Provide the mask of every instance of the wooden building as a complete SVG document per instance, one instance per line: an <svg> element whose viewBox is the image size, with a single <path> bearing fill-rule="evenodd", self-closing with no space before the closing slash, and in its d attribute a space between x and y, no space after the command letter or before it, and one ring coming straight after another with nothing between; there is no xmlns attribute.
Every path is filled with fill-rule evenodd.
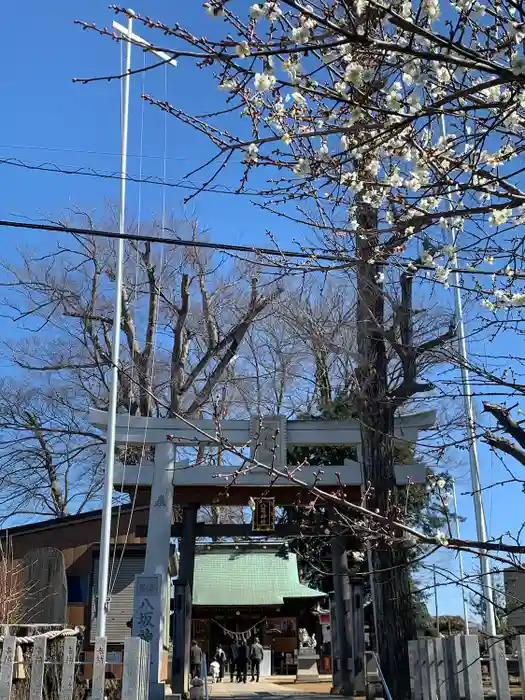
<svg viewBox="0 0 525 700"><path fill-rule="evenodd" d="M268 656L271 661L270 673L295 673L296 656L298 645L298 628L305 627L310 633L315 632L320 643L319 616L312 612L327 597L325 593L313 590L300 582L296 555L288 550L284 542L258 541L199 544L196 548L192 619L192 635L209 655L214 653L219 642L225 649L237 639L253 640L255 636L259 637L263 646L271 652Z"/></svg>
<svg viewBox="0 0 525 700"><path fill-rule="evenodd" d="M5 551L9 551L8 567L16 576L11 575L12 585L20 588L22 606L18 606L17 613L4 621L14 624L65 623L72 627L79 625L86 628L85 643L85 660L90 661L93 647L96 615L98 567L101 524L101 510L0 530L0 541ZM127 623L131 616L135 575L143 573L149 506L134 507L133 513L130 505L124 505L119 509L115 508L112 523L113 532L110 569L112 594L110 611L107 619L108 657L118 663L111 669L118 677L124 639L131 634ZM50 557L62 562L62 574L67 592L63 606L54 604L62 592L55 582L45 590L39 587L29 596L22 594L24 576L28 574L25 562L29 559L43 563ZM37 595L45 604L35 607L34 599ZM171 563L172 571L176 575L176 560L174 556ZM164 674L168 672L166 659Z"/></svg>
<svg viewBox="0 0 525 700"><path fill-rule="evenodd" d="M246 542L223 542L196 545L193 602L193 634L207 653L214 653L218 643L228 646L237 637L260 637L264 646L271 651L271 671L275 673L295 672L294 658L298 645L298 629L303 626L320 637L317 617L312 611L326 595L300 583L296 555L288 551L284 542L260 539ZM32 602L28 602L25 612L20 613L15 623L63 623L85 627L85 660L90 661L95 635L101 510L20 526L0 531L1 542L9 542L14 566L18 569L29 554L35 561L45 559L51 551L62 559L67 593L62 615L56 612L61 606L53 606L53 597L59 595L57 587L38 593L49 604L37 612ZM117 663L110 669L119 677L123 642L131 633L129 623L132 617L134 578L144 570L148 514L148 506L131 507L127 505L114 512L112 523L113 533L110 568L111 603L107 621L108 656ZM169 565L173 577L177 575L177 559L174 551ZM169 673L167 656L164 661L163 676L167 678Z"/></svg>

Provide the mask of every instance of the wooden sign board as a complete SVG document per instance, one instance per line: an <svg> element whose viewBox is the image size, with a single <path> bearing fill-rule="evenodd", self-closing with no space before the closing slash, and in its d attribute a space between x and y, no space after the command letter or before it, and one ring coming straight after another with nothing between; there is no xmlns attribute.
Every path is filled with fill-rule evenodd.
<svg viewBox="0 0 525 700"><path fill-rule="evenodd" d="M267 533L268 532L274 532L275 528L275 497L262 497L255 500L255 508L253 512L252 523L252 528L253 532Z"/></svg>

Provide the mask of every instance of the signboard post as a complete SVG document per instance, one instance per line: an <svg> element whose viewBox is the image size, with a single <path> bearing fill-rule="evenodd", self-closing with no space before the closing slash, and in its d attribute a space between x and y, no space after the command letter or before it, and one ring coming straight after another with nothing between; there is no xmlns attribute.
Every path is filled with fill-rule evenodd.
<svg viewBox="0 0 525 700"><path fill-rule="evenodd" d="M160 676L163 645L163 637L161 626L163 605L162 596L162 578L161 574L151 575L142 574L135 577L132 633L134 637L139 637L150 644L150 696L153 700L157 697L165 697L159 693L165 687L160 682Z"/></svg>

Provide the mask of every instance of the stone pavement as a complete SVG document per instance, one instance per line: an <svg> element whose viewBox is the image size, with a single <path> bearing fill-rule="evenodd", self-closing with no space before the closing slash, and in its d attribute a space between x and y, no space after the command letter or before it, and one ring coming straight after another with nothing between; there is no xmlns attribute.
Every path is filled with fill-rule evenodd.
<svg viewBox="0 0 525 700"><path fill-rule="evenodd" d="M273 676L269 678L262 678L260 682L234 683L227 681L208 685L209 698L234 698L238 700L242 698L269 700L273 698L301 696L301 700L308 700L310 696L318 700L330 697L331 680L322 680L318 683L296 684L293 676Z"/></svg>

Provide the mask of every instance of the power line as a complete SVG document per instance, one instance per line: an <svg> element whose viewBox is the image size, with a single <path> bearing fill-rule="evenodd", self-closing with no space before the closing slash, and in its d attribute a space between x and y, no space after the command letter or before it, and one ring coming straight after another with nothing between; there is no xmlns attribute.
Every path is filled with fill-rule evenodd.
<svg viewBox="0 0 525 700"><path fill-rule="evenodd" d="M312 248L310 252L291 251L278 248L265 248L261 247L209 242L149 235L140 237L133 234L112 231L74 227L65 225L43 224L31 222L0 220L0 227L23 228L41 231L68 233L79 235L88 235L113 239L121 239L138 242L143 241L166 244L183 247L201 248L229 252L253 253L290 258L311 259L352 264L356 262L354 258L343 255L331 255L317 252Z"/></svg>
<svg viewBox="0 0 525 700"><path fill-rule="evenodd" d="M55 163L47 162L35 164L12 157L0 159L0 165L6 165L32 171L45 172L67 175L73 175L111 180L120 180L120 174L116 172L102 172L86 166L61 166ZM217 185L210 187L206 187L196 184L191 184L184 181L180 181L170 182L154 175L146 176L135 176L127 174L125 180L130 182L155 185L198 192L206 192L218 194L242 194L252 196L258 196L257 192L249 190L240 193L233 188L229 188L225 186Z"/></svg>
<svg viewBox="0 0 525 700"><path fill-rule="evenodd" d="M117 240L121 239L138 242L145 241L183 247L203 248L223 252L232 252L264 255L294 259L304 259L312 262L321 261L337 262L344 265L353 266L359 262L356 258L343 253L333 254L322 252L326 249L306 248L301 251L294 251L277 248L268 248L257 246L250 246L175 238L169 238L154 235L140 236L132 234L98 229L89 229L64 225L46 224L13 220L0 220L0 227L27 229L99 237ZM410 265L420 271L435 271L432 266L419 263L409 260L401 259L393 262L377 260L375 265L386 267L390 265L397 265L401 270L405 266ZM508 277L508 273L504 271L480 270L469 268L453 268L457 272L462 273ZM517 273L514 278L521 278L523 274ZM166 229L170 233L174 233L170 229Z"/></svg>
<svg viewBox="0 0 525 700"><path fill-rule="evenodd" d="M34 150L48 152L70 153L81 154L104 156L120 157L120 153L114 152L91 150L42 146L25 144L0 144L0 148L9 148L27 150ZM128 154L128 158L155 160L164 160L163 156L159 155L141 154ZM167 156L166 161L187 161L192 160L192 156Z"/></svg>

